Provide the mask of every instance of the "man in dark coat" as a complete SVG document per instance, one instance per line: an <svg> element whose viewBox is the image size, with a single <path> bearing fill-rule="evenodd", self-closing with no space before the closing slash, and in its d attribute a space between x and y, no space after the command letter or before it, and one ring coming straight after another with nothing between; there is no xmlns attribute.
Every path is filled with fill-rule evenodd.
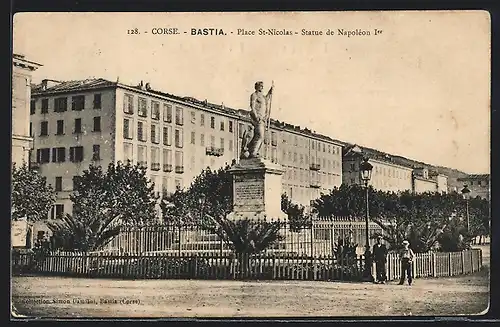
<svg viewBox="0 0 500 327"><path fill-rule="evenodd" d="M385 284L387 276L386 275L386 267L387 255L388 251L385 245L381 243L382 237L378 235L376 244L374 244L372 254L373 252L373 256L376 266L376 283Z"/></svg>

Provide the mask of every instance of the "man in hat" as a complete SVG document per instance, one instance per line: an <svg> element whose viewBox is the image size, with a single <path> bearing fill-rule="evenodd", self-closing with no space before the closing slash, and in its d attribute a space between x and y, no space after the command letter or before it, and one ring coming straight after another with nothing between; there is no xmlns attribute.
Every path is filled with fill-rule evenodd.
<svg viewBox="0 0 500 327"><path fill-rule="evenodd" d="M408 277L408 283L411 287L412 281L412 263L415 256L414 252L413 252L409 246L409 242L405 239L403 242L403 248L400 253L401 265L402 269L401 274L401 278L399 284L399 285L403 285L405 280L406 276Z"/></svg>
<svg viewBox="0 0 500 327"><path fill-rule="evenodd" d="M387 251L386 245L381 243L382 236L378 236L377 239L376 244L374 244L372 252L374 257L374 259L376 266L376 283L385 284L386 280L386 264L388 249Z"/></svg>

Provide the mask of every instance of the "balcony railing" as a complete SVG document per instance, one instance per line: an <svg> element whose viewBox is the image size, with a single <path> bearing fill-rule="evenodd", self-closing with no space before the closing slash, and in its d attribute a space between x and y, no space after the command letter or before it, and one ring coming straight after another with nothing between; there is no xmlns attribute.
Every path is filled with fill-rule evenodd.
<svg viewBox="0 0 500 327"><path fill-rule="evenodd" d="M151 166L151 170L155 171L159 171L160 169L160 163L152 163Z"/></svg>
<svg viewBox="0 0 500 327"><path fill-rule="evenodd" d="M321 165L318 163L311 163L310 166L310 170L319 171L321 169Z"/></svg>
<svg viewBox="0 0 500 327"><path fill-rule="evenodd" d="M206 154L209 155L220 157L221 156L224 154L224 148L219 148L211 146L207 147L206 148Z"/></svg>
<svg viewBox="0 0 500 327"><path fill-rule="evenodd" d="M319 181L311 181L310 183L310 187L313 188L320 188L320 184Z"/></svg>
<svg viewBox="0 0 500 327"><path fill-rule="evenodd" d="M173 165L171 164L164 164L163 167L163 171L166 172L171 172L173 169Z"/></svg>
<svg viewBox="0 0 500 327"><path fill-rule="evenodd" d="M184 166L175 166L175 172L180 174L184 173Z"/></svg>
<svg viewBox="0 0 500 327"><path fill-rule="evenodd" d="M138 166L146 168L147 166L147 161L138 161Z"/></svg>

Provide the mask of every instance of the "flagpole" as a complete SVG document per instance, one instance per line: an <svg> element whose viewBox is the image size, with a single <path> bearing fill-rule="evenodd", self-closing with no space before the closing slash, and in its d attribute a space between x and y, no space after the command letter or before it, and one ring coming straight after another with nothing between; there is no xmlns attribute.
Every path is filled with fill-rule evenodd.
<svg viewBox="0 0 500 327"><path fill-rule="evenodd" d="M271 142L270 127L270 118L272 101L272 97L273 93L270 94L269 105L269 109L267 117L267 132L266 130L267 138L268 143L267 141L266 153L269 160L269 147ZM274 81L272 81L272 89L274 86Z"/></svg>

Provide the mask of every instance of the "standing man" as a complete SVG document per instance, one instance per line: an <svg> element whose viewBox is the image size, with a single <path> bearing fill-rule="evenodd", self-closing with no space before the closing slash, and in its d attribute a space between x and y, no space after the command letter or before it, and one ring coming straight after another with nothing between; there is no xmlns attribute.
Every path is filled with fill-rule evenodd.
<svg viewBox="0 0 500 327"><path fill-rule="evenodd" d="M411 248L409 247L409 243L406 239L404 242L403 240L403 248L400 253L401 265L402 269L401 274L401 278L399 284L399 285L403 285L407 274L408 279L408 283L411 287L412 281L412 265L415 255Z"/></svg>
<svg viewBox="0 0 500 327"><path fill-rule="evenodd" d="M382 236L378 236L377 239L376 244L374 244L372 252L373 254L376 266L376 283L385 284L386 280L386 267L387 255L388 251L385 244L381 244Z"/></svg>
<svg viewBox="0 0 500 327"><path fill-rule="evenodd" d="M263 89L264 85L262 81L255 82L255 92L251 94L250 101L250 109L251 107L250 115L254 129L254 135L252 139L248 145L248 149L250 158L255 158L259 156L259 151L264 137L267 119L268 112L273 89L273 85L265 96L263 93Z"/></svg>

